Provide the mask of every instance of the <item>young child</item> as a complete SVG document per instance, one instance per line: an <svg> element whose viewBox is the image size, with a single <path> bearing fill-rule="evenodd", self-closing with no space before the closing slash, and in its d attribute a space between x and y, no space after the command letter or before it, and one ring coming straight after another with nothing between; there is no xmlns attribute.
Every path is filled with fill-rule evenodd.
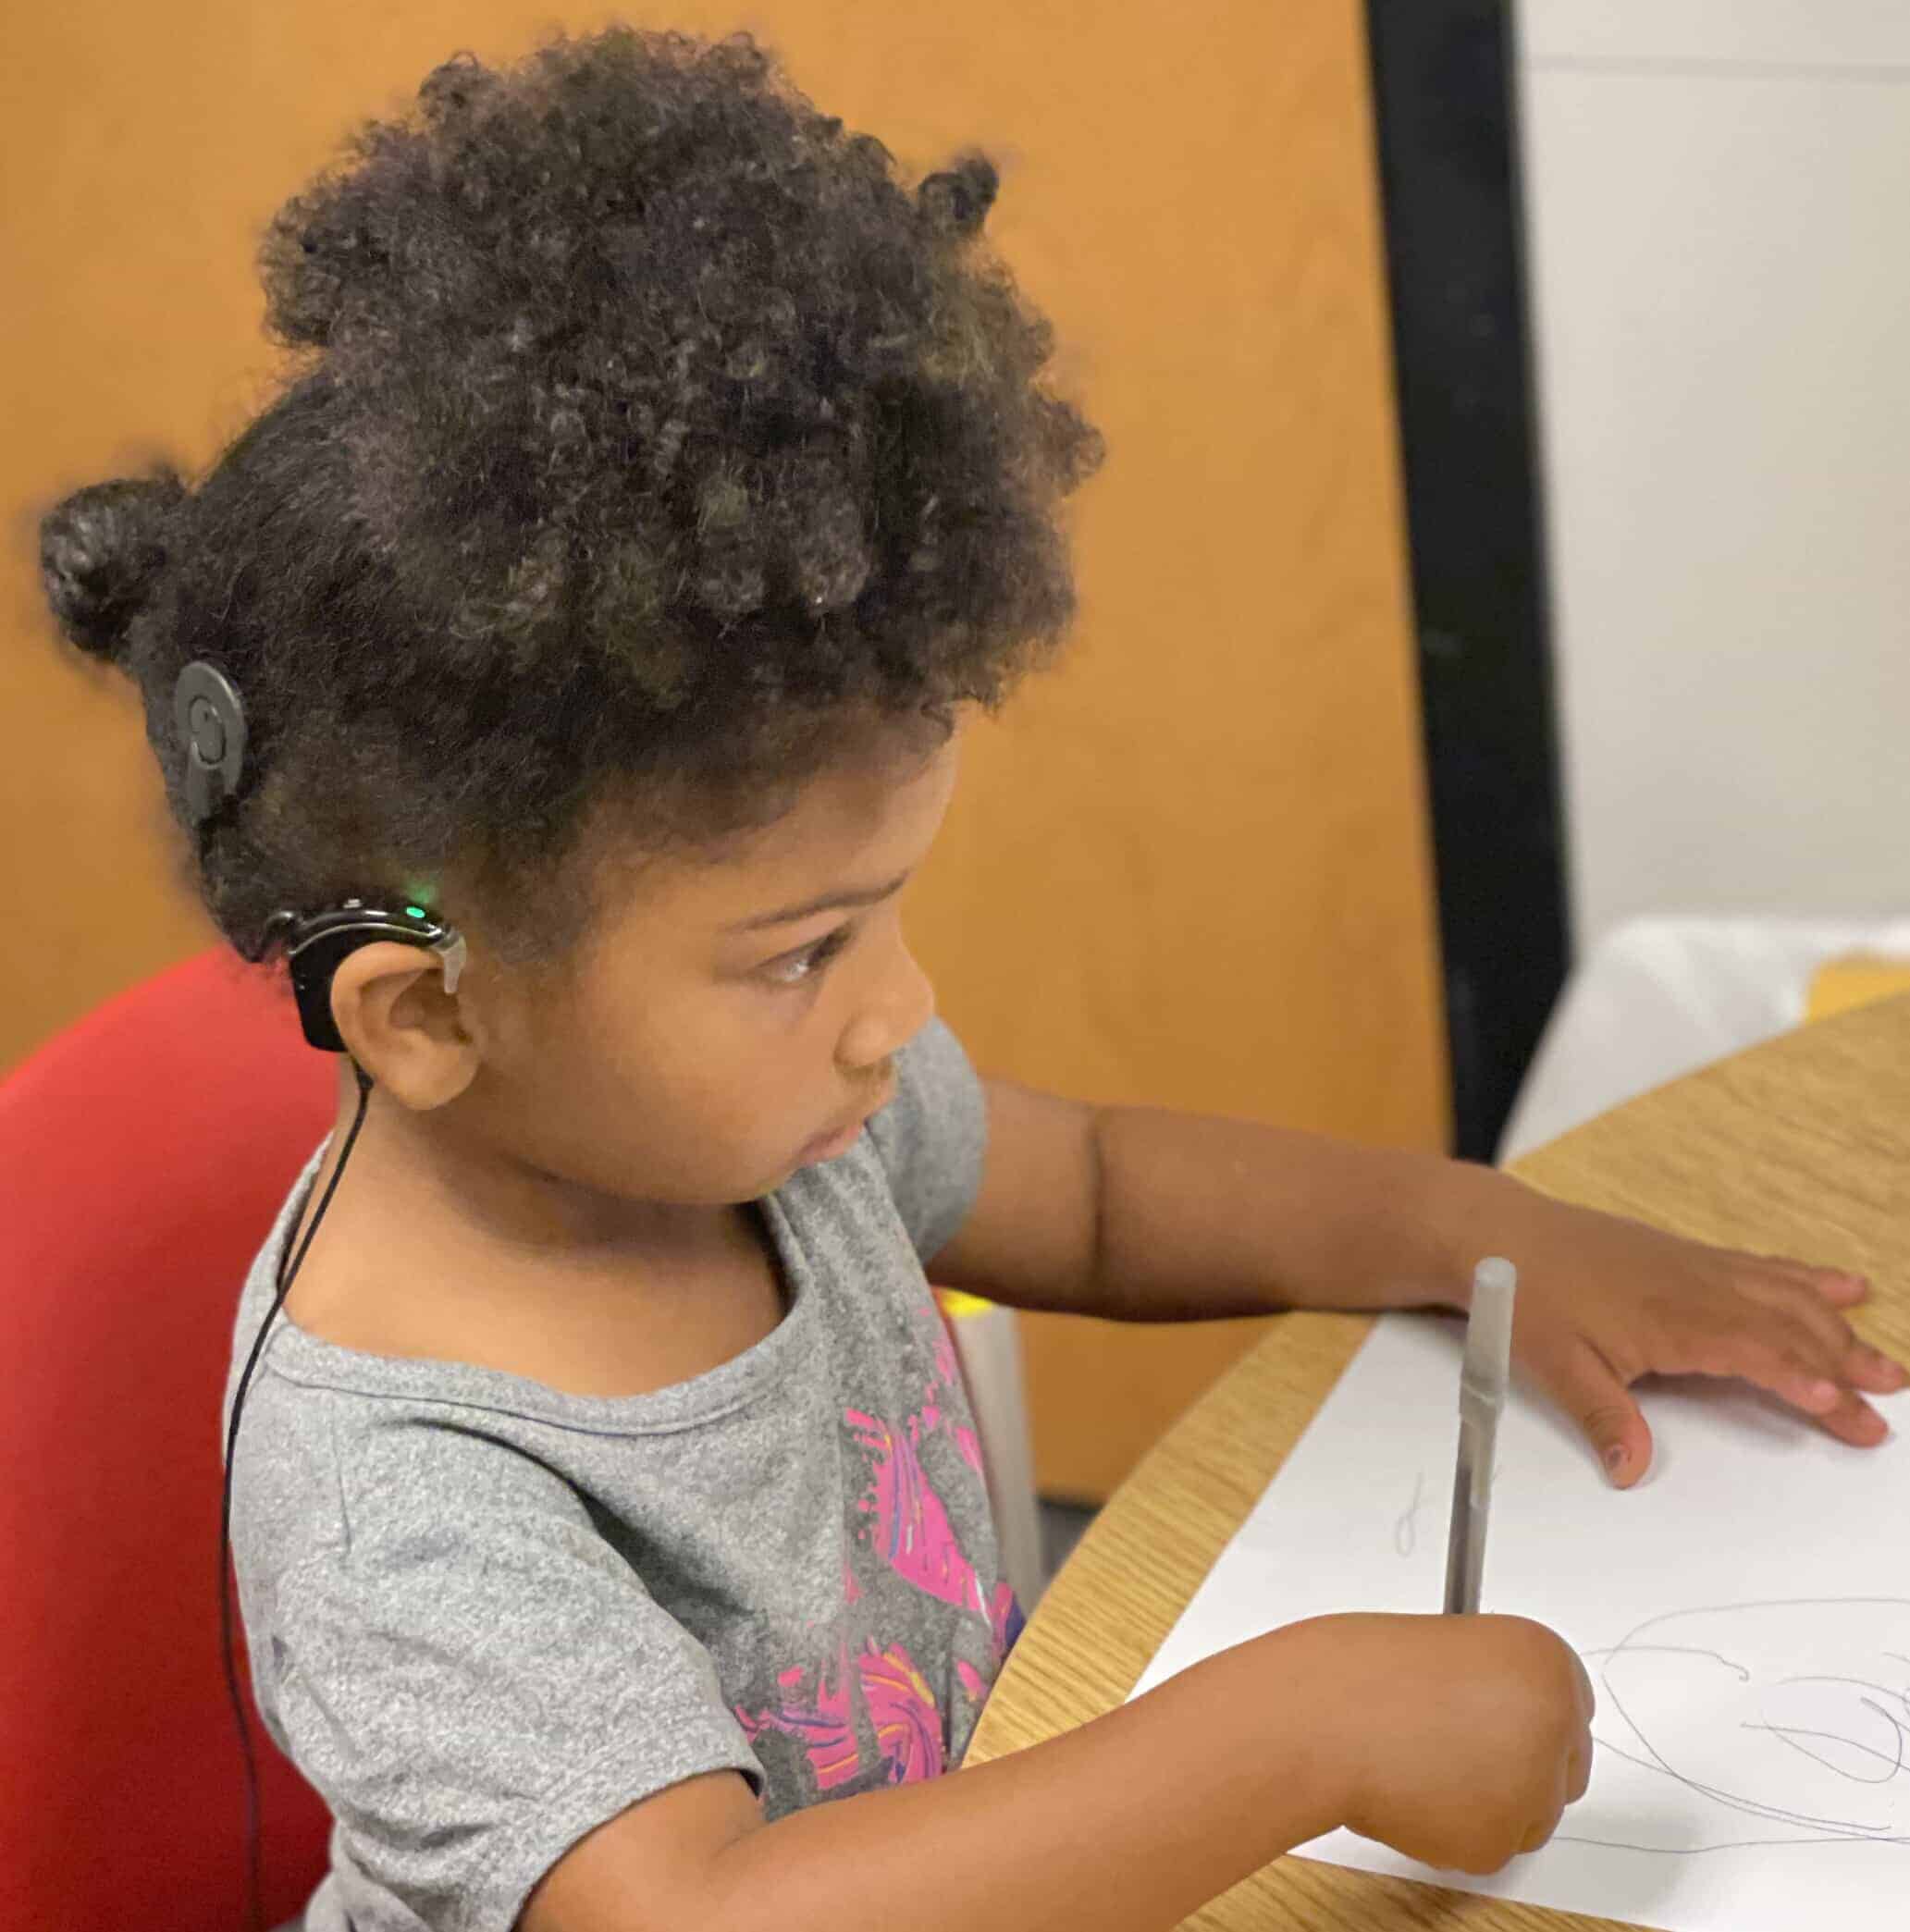
<svg viewBox="0 0 1910 1932"><path fill-rule="evenodd" d="M906 191L884 148L818 114L754 45L619 31L551 43L509 72L456 58L274 222L262 254L271 328L302 354L284 390L193 489L171 474L81 489L45 520L45 580L66 634L135 679L205 904L240 954L276 961L275 915L401 893L467 939L454 991L432 954L393 939L348 953L329 994L341 1039L338 1125L299 1178L241 1293L232 1380L271 1311L281 1264L360 1138L260 1357L232 1456L234 1553L258 1709L338 1820L310 1932L668 1932L692 1927L1165 1926L1288 1847L1342 1824L1437 1864L1484 1872L1545 1840L1587 1779L1589 1690L1573 1655L1520 1618L1337 1616L1245 1643L1064 1739L953 1777L1021 1618L1000 1573L972 1424L924 1274L1019 1306L1150 1320L1313 1307L1461 1306L1479 1254L1521 1259L1520 1359L1629 1483L1650 1453L1628 1384L1648 1370L1750 1375L1856 1445L1883 1433L1863 1396L1903 1381L1845 1325L1863 1283L1798 1263L1722 1252L1547 1200L1487 1169L1243 1123L1082 1105L976 1076L903 940L897 907L949 805L963 724L1054 649L1071 608L1058 505L1099 461L1095 433L1041 383L1050 338L979 237L997 178L974 156ZM228 793L194 802L172 709L181 670L212 664L243 700L246 738Z"/></svg>

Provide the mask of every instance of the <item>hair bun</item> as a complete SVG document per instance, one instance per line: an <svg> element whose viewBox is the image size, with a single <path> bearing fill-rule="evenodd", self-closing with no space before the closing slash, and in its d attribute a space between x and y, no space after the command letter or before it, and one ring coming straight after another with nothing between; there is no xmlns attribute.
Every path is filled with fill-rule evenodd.
<svg viewBox="0 0 1910 1932"><path fill-rule="evenodd" d="M951 169L927 176L917 189L917 203L930 226L964 238L978 232L995 200L1000 179L995 166L984 154L971 154L960 157Z"/></svg>
<svg viewBox="0 0 1910 1932"><path fill-rule="evenodd" d="M130 623L147 601L166 560L168 525L187 493L178 476L167 470L151 478L114 480L82 488L59 502L42 519L40 558L43 584L55 618L68 639L88 654L113 663L120 659Z"/></svg>

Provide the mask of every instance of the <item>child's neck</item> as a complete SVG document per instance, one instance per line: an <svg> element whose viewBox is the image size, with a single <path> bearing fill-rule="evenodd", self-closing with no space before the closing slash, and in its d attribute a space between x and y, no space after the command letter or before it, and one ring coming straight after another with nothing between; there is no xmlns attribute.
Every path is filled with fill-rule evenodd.
<svg viewBox="0 0 1910 1932"><path fill-rule="evenodd" d="M696 1206L608 1201L475 1147L440 1117L413 1115L375 1089L339 1187L284 1304L290 1319L319 1337L372 1354L455 1360L499 1369L583 1396L630 1395L669 1385L714 1367L762 1339L787 1313L788 1296L767 1229L751 1204ZM333 1136L293 1236L294 1253L326 1193L359 1108L349 1068Z"/></svg>
<svg viewBox="0 0 1910 1932"><path fill-rule="evenodd" d="M679 1273L733 1246L732 1230L742 1211L738 1205L656 1202L619 1197L531 1167L461 1123L454 1107L416 1114L374 1089L348 1163L348 1172L325 1219L346 1218L364 1232L380 1227L388 1240L460 1263L534 1267L544 1275L612 1274L626 1281L635 1266ZM359 1114L360 1097L349 1063L343 1063L333 1135L304 1216L307 1224L332 1175Z"/></svg>

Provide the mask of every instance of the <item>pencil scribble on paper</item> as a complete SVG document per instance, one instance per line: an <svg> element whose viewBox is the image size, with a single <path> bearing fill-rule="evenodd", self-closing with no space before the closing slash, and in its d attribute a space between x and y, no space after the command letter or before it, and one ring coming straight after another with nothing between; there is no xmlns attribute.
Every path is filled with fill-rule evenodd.
<svg viewBox="0 0 1910 1932"><path fill-rule="evenodd" d="M1889 1647L1910 1635L1910 1599L1828 1598L1747 1603L1667 1613L1639 1625L1615 1646L1582 1653L1598 1698L1594 1739L1607 1774L1621 1763L1644 1798L1636 1815L1663 1818L1664 1835L1657 1842L1559 1832L1554 1841L1680 1855L1758 1846L1858 1842L1910 1847L1910 1652Z"/></svg>
<svg viewBox="0 0 1910 1932"><path fill-rule="evenodd" d="M1423 1501L1425 1478L1423 1471L1418 1475L1411 1502L1396 1521L1394 1538L1396 1551L1402 1557L1410 1557L1417 1545L1416 1517Z"/></svg>

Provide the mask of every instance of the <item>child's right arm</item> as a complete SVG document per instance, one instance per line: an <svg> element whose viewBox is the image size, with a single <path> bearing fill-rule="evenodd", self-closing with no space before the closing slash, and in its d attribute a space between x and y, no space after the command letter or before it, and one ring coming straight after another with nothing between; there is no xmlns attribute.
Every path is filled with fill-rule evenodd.
<svg viewBox="0 0 1910 1932"><path fill-rule="evenodd" d="M1486 1873L1546 1840L1589 1778L1591 1690L1577 1658L1552 1632L1521 1618L1358 1616L1314 1618L1226 1651L1081 1729L969 1771L809 1808L764 1826L745 1780L732 1771L695 1778L629 1808L576 1844L531 1894L519 1932L831 1932L849 1917L930 1932L1015 1926L1090 1926L1109 1932L1158 1932L1286 1851L1341 1824L1434 1865Z"/></svg>

